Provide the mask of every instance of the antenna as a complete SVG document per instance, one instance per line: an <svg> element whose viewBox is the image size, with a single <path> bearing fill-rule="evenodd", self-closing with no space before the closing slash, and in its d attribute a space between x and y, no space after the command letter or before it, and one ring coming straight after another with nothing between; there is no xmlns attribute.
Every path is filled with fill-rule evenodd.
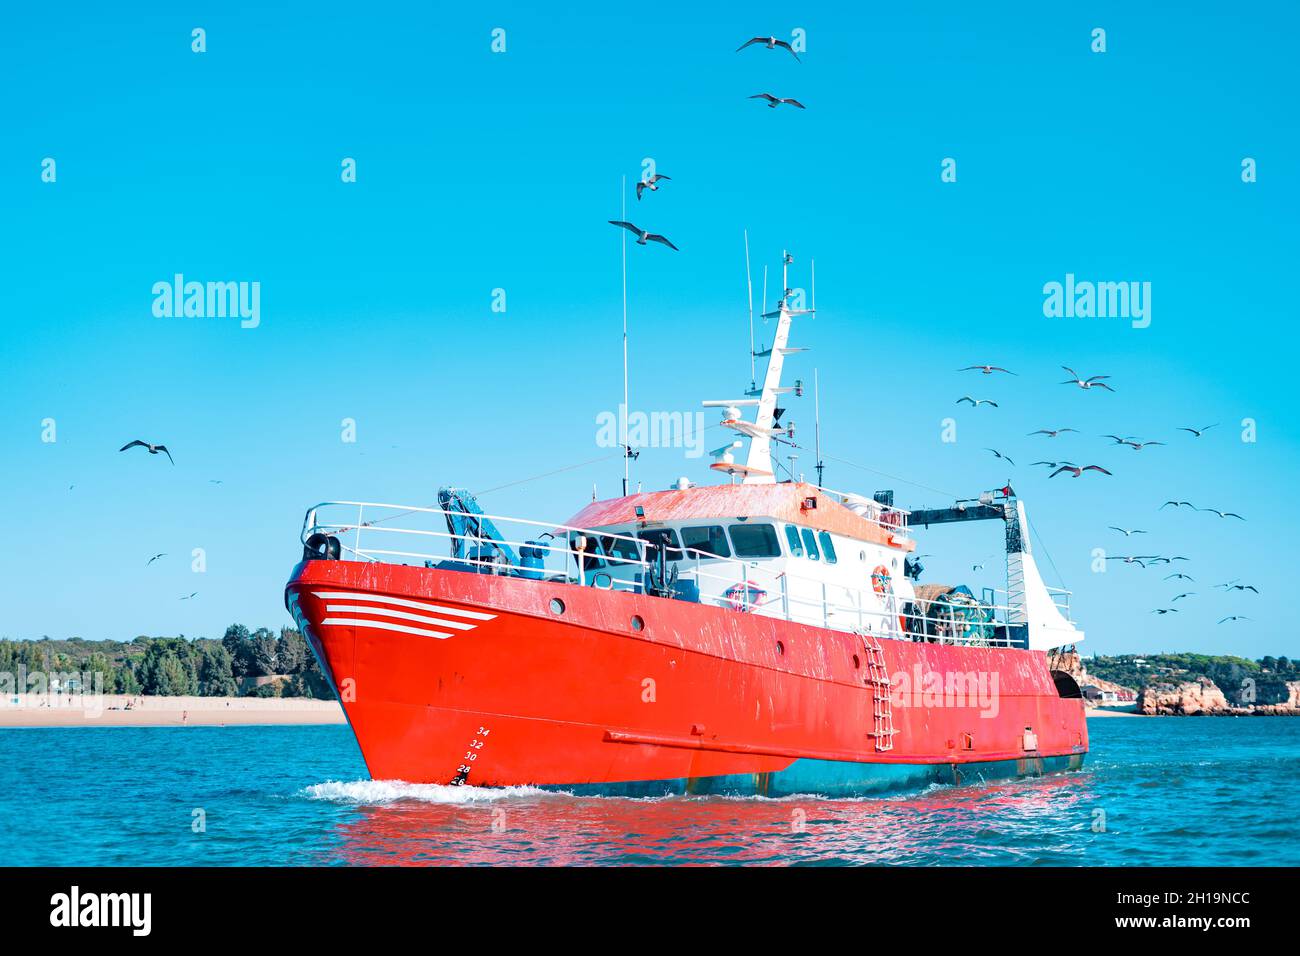
<svg viewBox="0 0 1300 956"><path fill-rule="evenodd" d="M814 372L815 435L815 453L816 463L815 467L818 475L817 485L822 488L823 480L824 463L821 456L819 401L819 372L815 367Z"/></svg>
<svg viewBox="0 0 1300 956"><path fill-rule="evenodd" d="M624 498L628 495L630 479L630 451L627 432L629 411L627 306L627 272L626 243L627 229L622 229L622 317L623 325L622 340L623 362L623 398L621 419L622 445L624 464L624 474L622 488ZM626 176L623 174L621 182L621 218L626 222Z"/></svg>
<svg viewBox="0 0 1300 956"><path fill-rule="evenodd" d="M811 287L811 312L815 314L816 310L815 301L815 260L810 259Z"/></svg>
<svg viewBox="0 0 1300 956"><path fill-rule="evenodd" d="M751 390L756 389L756 369L754 351L754 336L752 290L752 281L750 269L750 260L747 235L747 230L744 230L744 237L749 317L749 327L751 362Z"/></svg>
<svg viewBox="0 0 1300 956"><path fill-rule="evenodd" d="M763 308L766 309L767 305L767 266L765 263L764 267L763 292L761 302Z"/></svg>

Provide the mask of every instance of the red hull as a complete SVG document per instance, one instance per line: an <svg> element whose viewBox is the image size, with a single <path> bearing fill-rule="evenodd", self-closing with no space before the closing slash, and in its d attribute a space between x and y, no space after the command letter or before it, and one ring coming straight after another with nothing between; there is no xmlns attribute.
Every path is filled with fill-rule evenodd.
<svg viewBox="0 0 1300 956"><path fill-rule="evenodd" d="M945 769L1009 763L1020 771L1080 764L1088 744L1082 699L1060 697L1043 652L881 640L885 669L892 677L893 748L881 751L872 735L876 702L861 636L703 605L574 585L377 563L313 560L298 565L287 587L287 602L334 682L370 772L374 778L445 784L578 786L780 774L801 761L824 767L891 764Z"/></svg>

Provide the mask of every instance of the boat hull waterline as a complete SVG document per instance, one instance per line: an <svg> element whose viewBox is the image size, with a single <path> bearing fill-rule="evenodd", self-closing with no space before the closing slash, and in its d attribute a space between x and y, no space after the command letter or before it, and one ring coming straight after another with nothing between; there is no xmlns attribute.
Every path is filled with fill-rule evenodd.
<svg viewBox="0 0 1300 956"><path fill-rule="evenodd" d="M1059 690L1043 651L892 640L878 641L879 659L891 682L882 692L874 682L868 640L856 633L711 606L564 583L373 562L308 560L293 569L285 601L335 688L372 778L422 783L556 788L579 794L646 796L688 794L850 796L1081 768L1089 742L1082 700ZM882 708L894 733L880 736Z"/></svg>

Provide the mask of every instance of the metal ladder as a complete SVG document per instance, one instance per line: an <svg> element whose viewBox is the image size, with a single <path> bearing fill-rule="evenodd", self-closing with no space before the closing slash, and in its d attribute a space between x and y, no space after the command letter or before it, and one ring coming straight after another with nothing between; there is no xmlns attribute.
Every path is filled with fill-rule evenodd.
<svg viewBox="0 0 1300 956"><path fill-rule="evenodd" d="M885 752L893 749L893 738L896 732L893 724L891 695L892 685L883 658L883 651L878 638L868 632L862 635L866 655L867 671L867 683L871 686L873 695L873 731L867 735L874 738L876 752Z"/></svg>

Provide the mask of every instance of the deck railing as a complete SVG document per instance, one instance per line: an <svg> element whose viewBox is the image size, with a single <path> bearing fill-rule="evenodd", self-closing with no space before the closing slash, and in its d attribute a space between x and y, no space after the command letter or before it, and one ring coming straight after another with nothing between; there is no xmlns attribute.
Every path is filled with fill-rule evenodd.
<svg viewBox="0 0 1300 956"><path fill-rule="evenodd" d="M950 606L930 614L892 594L892 585L872 581L870 569L864 564L860 586L768 568L753 558L722 557L694 548L671 549L682 557L659 560L656 545L636 536L492 514L467 515L438 508L373 502L333 501L318 504L306 512L301 538L304 544L315 534L336 538L344 558L361 561L460 567L471 572L517 576L612 590L697 597L700 603L844 631L896 639L985 646L1020 646L1016 628L1007 624L1012 607L979 601L976 620L964 618L964 608ZM491 521L503 539L449 530L448 518ZM676 582L660 580L660 571L676 567ZM506 558L502 545L516 555L514 563Z"/></svg>
<svg viewBox="0 0 1300 956"><path fill-rule="evenodd" d="M832 497L839 503L853 510L863 518L876 524L883 529L899 537L910 537L909 520L911 511L883 503L859 494L841 491L814 484L811 486Z"/></svg>

